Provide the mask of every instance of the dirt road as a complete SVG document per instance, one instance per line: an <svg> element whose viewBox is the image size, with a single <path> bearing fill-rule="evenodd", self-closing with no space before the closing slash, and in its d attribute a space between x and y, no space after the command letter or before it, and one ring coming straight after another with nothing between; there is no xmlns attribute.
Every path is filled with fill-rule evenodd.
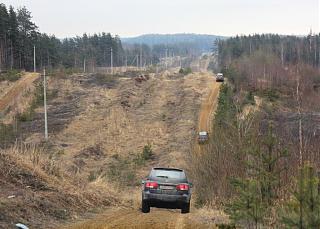
<svg viewBox="0 0 320 229"><path fill-rule="evenodd" d="M180 211L175 210L157 209L152 209L151 214L143 214L137 209L112 209L99 216L100 217L68 228L69 229L111 229L115 228L120 229L130 228L135 229L145 229L149 228L158 229L191 229L214 228L218 228L214 225L208 223L200 222L202 216L196 213L184 214L186 215L181 214Z"/></svg>
<svg viewBox="0 0 320 229"><path fill-rule="evenodd" d="M39 78L39 74L37 73L27 73L23 75L21 79L16 82L8 92L4 95L0 95L0 112L6 109L14 100L16 98L29 86L37 79Z"/></svg>
<svg viewBox="0 0 320 229"><path fill-rule="evenodd" d="M220 85L219 83L215 82L215 80L213 76L212 77L212 82L209 82L210 91L209 94L206 99L202 102L199 118L199 122L198 127L199 131L205 131L210 132L211 128L212 118L213 113L217 105L217 101Z"/></svg>

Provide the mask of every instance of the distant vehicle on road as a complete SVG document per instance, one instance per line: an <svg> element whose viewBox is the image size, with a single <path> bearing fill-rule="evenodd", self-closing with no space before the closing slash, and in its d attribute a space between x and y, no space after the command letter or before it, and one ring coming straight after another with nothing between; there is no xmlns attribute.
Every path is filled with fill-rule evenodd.
<svg viewBox="0 0 320 229"><path fill-rule="evenodd" d="M209 138L209 136L208 132L204 131L200 131L202 132L199 132L198 137L198 142L199 144L207 142Z"/></svg>
<svg viewBox="0 0 320 229"><path fill-rule="evenodd" d="M224 82L224 77L223 73L217 73L216 78L216 82Z"/></svg>
<svg viewBox="0 0 320 229"><path fill-rule="evenodd" d="M142 213L150 213L150 207L155 207L175 209L181 209L181 213L190 213L190 206L191 192L192 184L188 180L184 170L179 169L175 168L153 168L150 173L146 180L141 181L143 185L142 196Z"/></svg>

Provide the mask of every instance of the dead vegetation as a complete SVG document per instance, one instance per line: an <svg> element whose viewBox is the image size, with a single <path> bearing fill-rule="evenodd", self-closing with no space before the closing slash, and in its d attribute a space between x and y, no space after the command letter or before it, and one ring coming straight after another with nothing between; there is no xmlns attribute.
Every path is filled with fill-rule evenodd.
<svg viewBox="0 0 320 229"><path fill-rule="evenodd" d="M0 182L1 186L0 201L0 209L1 215L0 228L8 228L14 223L20 222L38 228L42 228L45 223L47 228L56 228L58 222L72 218L76 218L88 211L112 205L119 204L118 192L109 186L96 180L95 182L89 182L83 177L68 174L64 169L57 155L46 154L45 150L36 146L20 145L16 145L9 149L0 151Z"/></svg>
<svg viewBox="0 0 320 229"><path fill-rule="evenodd" d="M33 116L19 124L19 139L29 145L37 144L39 148L25 148L18 146L1 151L3 159L1 178L1 209L6 209L3 218L4 226L10 225L17 220L30 226L42 228L44 224L52 223L53 227L63 221L75 219L84 212L112 205L119 205L126 206L134 201L131 195L119 193L118 188L125 186L137 186L150 168L154 166L164 166L185 167L185 157L189 147L194 138L198 120L198 113L203 97L209 93L207 87L211 80L211 74L193 74L183 77L172 77L168 75L158 75L150 74L131 78L105 75L76 75L49 77L48 93L54 92L55 96L49 97L48 104L49 136L49 142L43 142L43 109L41 105L35 108ZM7 198L14 194L15 198ZM45 212L45 216L40 215Z"/></svg>
<svg viewBox="0 0 320 229"><path fill-rule="evenodd" d="M35 90L34 82L38 80L39 76L38 74L28 73L23 73L21 79L13 83L6 81L1 82L0 87L0 118L2 118L2 122L7 124L12 122L18 114L22 113L29 107L32 102L33 98L33 94Z"/></svg>

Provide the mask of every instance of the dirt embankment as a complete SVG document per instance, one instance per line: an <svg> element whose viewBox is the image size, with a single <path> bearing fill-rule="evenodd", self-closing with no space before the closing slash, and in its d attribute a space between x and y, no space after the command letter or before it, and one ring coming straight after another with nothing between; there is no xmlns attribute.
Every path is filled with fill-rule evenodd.
<svg viewBox="0 0 320 229"><path fill-rule="evenodd" d="M20 80L19 80L12 85L10 89L8 89L4 95L0 95L0 112L4 111L7 107L11 105L18 97L22 95L22 94L27 88L31 86L33 82L39 78L41 76L37 73L25 73Z"/></svg>

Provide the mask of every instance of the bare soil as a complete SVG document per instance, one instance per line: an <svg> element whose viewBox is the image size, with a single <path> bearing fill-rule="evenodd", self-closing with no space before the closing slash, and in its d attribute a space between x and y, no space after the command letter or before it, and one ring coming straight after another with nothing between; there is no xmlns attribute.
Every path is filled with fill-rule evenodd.
<svg viewBox="0 0 320 229"><path fill-rule="evenodd" d="M145 229L149 228L160 229L193 229L197 228L198 229L217 228L214 223L210 223L207 219L203 219L208 216L204 216L197 212L193 212L189 214L182 214L177 210L158 209L154 209L148 214L142 214L139 209L121 209L117 208L115 209L111 209L107 211L103 214L96 218L83 223L66 228L71 229L109 229L116 228L123 229L128 228ZM214 221L214 217L208 220Z"/></svg>

